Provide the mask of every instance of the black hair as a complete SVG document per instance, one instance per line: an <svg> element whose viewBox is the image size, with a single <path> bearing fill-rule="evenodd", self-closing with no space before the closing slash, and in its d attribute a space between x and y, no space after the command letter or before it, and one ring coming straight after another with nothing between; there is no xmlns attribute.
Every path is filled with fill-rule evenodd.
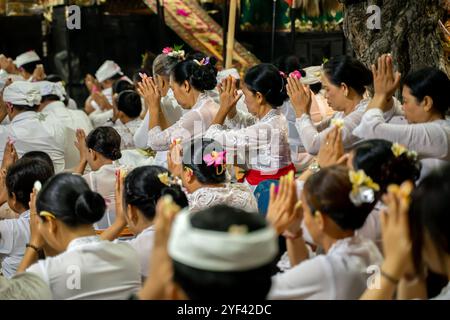
<svg viewBox="0 0 450 320"><path fill-rule="evenodd" d="M275 60L273 64L281 71L285 73L286 74L288 74L296 70L300 71L301 75L306 77L306 73L301 67L300 59L295 55L282 55Z"/></svg>
<svg viewBox="0 0 450 320"><path fill-rule="evenodd" d="M98 193L92 191L83 177L69 173L60 173L53 177L44 184L36 199L36 207L38 212L47 211L53 214L59 220L70 227L74 227L93 224L102 218L106 209L106 204L104 198Z"/></svg>
<svg viewBox="0 0 450 320"><path fill-rule="evenodd" d="M54 165L52 160L48 154L42 151L29 151L23 155L21 159L27 159L25 158L33 159L37 159L41 160L45 162L51 167L53 171L52 175L54 175L55 174L54 169Z"/></svg>
<svg viewBox="0 0 450 320"><path fill-rule="evenodd" d="M213 63L210 57L210 63L206 65L199 65L196 61L192 60L188 60L182 61L176 64L173 68L171 74L176 83L180 85L187 81L197 90L201 92L212 90L216 87L217 83L217 70L213 64Z"/></svg>
<svg viewBox="0 0 450 320"><path fill-rule="evenodd" d="M188 201L186 196L179 185L173 184L169 186L164 183L159 179L158 175L163 174L167 174L170 178L170 174L167 169L159 166L142 166L134 169L125 177L124 192L123 196L125 205L132 205L138 208L146 218L151 219L155 217L156 204L161 197L165 195L171 195L175 203L182 208L187 207L188 205Z"/></svg>
<svg viewBox="0 0 450 320"><path fill-rule="evenodd" d="M267 102L274 108L280 107L288 97L286 89L286 81L279 71L273 64L263 63L250 68L245 75L244 81L249 90L254 93L258 92L262 94Z"/></svg>
<svg viewBox="0 0 450 320"><path fill-rule="evenodd" d="M87 147L101 154L108 159L112 160L116 160L120 159L122 155L120 149L121 142L121 138L117 131L111 127L98 127L89 133L89 134L86 138Z"/></svg>
<svg viewBox="0 0 450 320"><path fill-rule="evenodd" d="M213 139L203 138L191 140L183 149L183 157L182 161L184 166L190 168L199 182L203 184L218 184L226 182L226 169L224 165L223 170L219 170L213 165L208 166L203 159L204 156L214 151L216 152L220 152L224 151L222 145Z"/></svg>
<svg viewBox="0 0 450 320"><path fill-rule="evenodd" d="M411 73L406 77L404 83L410 90L412 95L416 98L418 102L422 102L425 96L429 96L433 101L433 108L442 115L445 116L449 109L450 105L450 99L448 95L450 91L450 80L444 72L434 67L427 67Z"/></svg>
<svg viewBox="0 0 450 320"><path fill-rule="evenodd" d="M55 83L62 82L63 80L63 79L60 75L54 74L49 74L51 75L47 75L45 79L47 81Z"/></svg>
<svg viewBox="0 0 450 320"><path fill-rule="evenodd" d="M117 109L122 112L129 117L133 119L138 117L141 113L142 109L142 104L141 99L138 93L132 90L125 90L120 93L117 99Z"/></svg>
<svg viewBox="0 0 450 320"><path fill-rule="evenodd" d="M395 184L399 185L408 179L413 182L420 178L421 165L420 161L411 156L409 156L405 153L397 157L393 154L392 147L393 143L382 139L371 139L360 142L353 147L354 152L353 163L354 170L364 170L367 176L371 177L373 181L379 184L381 189L380 191L384 193L390 184Z"/></svg>
<svg viewBox="0 0 450 320"><path fill-rule="evenodd" d="M127 80L125 79L121 79L117 81L116 81L113 86L112 89L113 94L119 94L124 91L129 90L133 90L135 89L134 85Z"/></svg>
<svg viewBox="0 0 450 320"><path fill-rule="evenodd" d="M56 95L50 94L51 95L46 95L41 97L41 103L49 101L61 101L60 97Z"/></svg>
<svg viewBox="0 0 450 320"><path fill-rule="evenodd" d="M310 177L306 182L304 186L304 194L313 215L317 210L329 217L343 230L357 230L363 226L367 217L373 209L377 201L376 200L371 203L364 203L358 206L352 203L349 196L352 189L352 184L349 179L349 172L347 168L343 166L331 166L322 169Z"/></svg>
<svg viewBox="0 0 450 320"><path fill-rule="evenodd" d="M366 86L370 86L373 82L373 77L371 71L359 61L352 57L343 55L345 56L340 56L332 57L323 67L324 72L332 83L337 86L340 86L343 82L349 87L354 89L358 94L363 95L366 90Z"/></svg>
<svg viewBox="0 0 450 320"><path fill-rule="evenodd" d="M24 105L19 105L13 104L13 108L17 110L18 111L37 111L38 107L40 106L36 105L32 106Z"/></svg>
<svg viewBox="0 0 450 320"><path fill-rule="evenodd" d="M412 192L409 213L409 222L414 266L418 272L422 272L423 261L422 256L425 232L427 232L438 251L439 257L443 266L445 266L444 259L444 254L450 254L450 177L450 165L446 164L433 171L421 181L417 188Z"/></svg>
<svg viewBox="0 0 450 320"><path fill-rule="evenodd" d="M32 74L33 74L34 71L39 64L42 64L42 62L41 60L37 60L39 61L30 62L22 65L20 68L23 68L27 73Z"/></svg>
<svg viewBox="0 0 450 320"><path fill-rule="evenodd" d="M120 72L117 73L109 78L104 81L109 80L116 81L121 79L124 75Z"/></svg>
<svg viewBox="0 0 450 320"><path fill-rule="evenodd" d="M173 259L174 276L174 280L183 290L191 300L221 300L233 298L234 299L254 299L261 300L266 298L271 286L271 276L274 262L249 270L244 271L222 272L202 270L188 266ZM266 227L267 223L261 215L246 212L241 209L229 207L224 205L219 205L198 212L191 217L191 223L193 227L199 229L223 232L227 232L231 225L242 225L247 227L249 232L260 230ZM220 251L216 254L220 255Z"/></svg>
<svg viewBox="0 0 450 320"><path fill-rule="evenodd" d="M14 192L17 202L18 202L27 209L29 209L30 194L32 193L35 181L39 181L44 184L48 179L54 175L53 163L50 167L47 162L34 158L22 158L17 161L9 168L6 176L5 183L9 195L11 198Z"/></svg>

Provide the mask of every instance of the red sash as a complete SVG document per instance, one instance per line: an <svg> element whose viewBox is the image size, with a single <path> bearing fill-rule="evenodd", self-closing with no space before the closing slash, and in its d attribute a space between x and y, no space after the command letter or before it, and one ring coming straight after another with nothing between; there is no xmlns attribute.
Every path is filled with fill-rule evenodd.
<svg viewBox="0 0 450 320"><path fill-rule="evenodd" d="M257 185L262 181L271 179L276 180L280 179L282 176L286 175L291 171L296 171L296 169L293 163L291 163L291 164L287 166L280 169L273 174L264 174L260 171L251 169L247 171L244 177L250 185ZM243 182L243 178L242 180L239 182Z"/></svg>

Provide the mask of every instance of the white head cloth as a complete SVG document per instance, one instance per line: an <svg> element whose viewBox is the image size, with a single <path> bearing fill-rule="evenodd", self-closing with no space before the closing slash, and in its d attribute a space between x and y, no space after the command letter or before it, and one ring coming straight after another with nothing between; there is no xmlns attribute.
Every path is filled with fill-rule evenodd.
<svg viewBox="0 0 450 320"><path fill-rule="evenodd" d="M3 90L4 87L8 79L9 75L5 70L1 69L0 72L0 91Z"/></svg>
<svg viewBox="0 0 450 320"><path fill-rule="evenodd" d="M321 82L322 66L312 66L302 69L304 70L306 74L305 76L301 78L301 82L306 85L310 85L315 84Z"/></svg>
<svg viewBox="0 0 450 320"><path fill-rule="evenodd" d="M221 81L229 76L231 76L236 79L240 79L240 75L236 68L231 68L229 69L225 69L218 72L217 76L217 80L220 84Z"/></svg>
<svg viewBox="0 0 450 320"><path fill-rule="evenodd" d="M23 53L16 57L14 64L19 68L25 64L38 61L42 60L40 58L35 51L29 51L24 53Z"/></svg>
<svg viewBox="0 0 450 320"><path fill-rule="evenodd" d="M107 59L100 67L96 72L95 76L98 81L102 82L109 79L115 75L118 74L123 75L123 74L120 67L114 61L108 60Z"/></svg>
<svg viewBox="0 0 450 320"><path fill-rule="evenodd" d="M58 96L62 102L65 98L65 90L62 84L59 82L56 83L48 81L40 81L34 83L38 86L41 96L54 95Z"/></svg>
<svg viewBox="0 0 450 320"><path fill-rule="evenodd" d="M190 219L192 215L186 211L182 211L175 219L168 245L169 254L173 260L194 268L210 271L221 272L244 271L260 267L271 262L275 257L278 251L278 248L275 231L270 227L251 232L233 232L233 230L239 230L242 226L235 226L236 228L227 232L214 231L195 228L191 225Z"/></svg>
<svg viewBox="0 0 450 320"><path fill-rule="evenodd" d="M16 105L27 106L32 107L35 105L39 105L41 101L41 97L39 89L34 83L26 81L17 81L6 87L3 93L3 101Z"/></svg>

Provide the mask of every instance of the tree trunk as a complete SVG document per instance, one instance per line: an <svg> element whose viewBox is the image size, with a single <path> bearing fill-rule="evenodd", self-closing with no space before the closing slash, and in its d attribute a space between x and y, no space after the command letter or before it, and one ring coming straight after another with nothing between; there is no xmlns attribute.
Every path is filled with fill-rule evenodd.
<svg viewBox="0 0 450 320"><path fill-rule="evenodd" d="M450 74L449 66L445 58L438 23L439 19L444 20L446 14L445 1L433 0L383 0L373 1L343 0L344 8L344 34L351 44L358 59L368 66L374 63L379 56L384 53L391 53L397 69L404 75L410 72L426 66L435 66ZM378 5L381 10L381 30L372 30L367 27L367 20L372 16L372 12L367 13L367 8L371 5Z"/></svg>

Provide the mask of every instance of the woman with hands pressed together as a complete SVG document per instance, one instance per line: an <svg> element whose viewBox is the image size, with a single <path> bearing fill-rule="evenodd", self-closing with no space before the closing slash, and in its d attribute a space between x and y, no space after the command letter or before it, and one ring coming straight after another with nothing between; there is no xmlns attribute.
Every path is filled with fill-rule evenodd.
<svg viewBox="0 0 450 320"><path fill-rule="evenodd" d="M291 160L290 149L288 141L288 128L286 119L279 108L287 98L285 80L280 74L277 68L270 64L259 64L249 69L245 76L242 90L245 97L245 102L250 114L245 114L236 110L236 104L240 97L237 92L236 80L231 77L224 80L219 88L220 94L220 108L205 136L221 143L228 154L228 159L233 159L238 165L247 169L245 180L250 186L255 187L263 180L279 178L295 168Z"/></svg>
<svg viewBox="0 0 450 320"><path fill-rule="evenodd" d="M364 292L368 275L365 269L372 265L379 265L382 261L381 254L371 240L367 240L356 235L355 231L363 225L365 220L375 204L375 194L380 187L362 172L353 172L342 166L332 166L323 169L309 177L305 184L301 197L301 211L300 204L296 200L295 185L290 177L281 184L276 197L272 192L272 202L277 204L277 197L281 198L278 202L287 206L285 210L272 205L268 216L278 233L285 235L292 269L273 277L273 283L269 298L276 299L356 299ZM300 226L302 218L307 229L314 243L322 248L325 254L308 259L308 253ZM291 191L282 190L291 187Z"/></svg>
<svg viewBox="0 0 450 320"><path fill-rule="evenodd" d="M398 72L394 73L391 55L383 55L378 59L377 66L371 67L374 79L375 94L366 111L359 126L352 132L362 139L372 139L377 138L399 143L409 149L417 152L419 159L426 159L424 165L429 169L443 163L439 161L433 161L429 158L450 161L450 122L444 118L450 106L450 99L448 95L450 91L450 81L445 73L435 68L426 68L412 72L403 81L403 108L408 124L395 124L387 123L381 115L388 107L394 93L399 87L401 76Z"/></svg>

